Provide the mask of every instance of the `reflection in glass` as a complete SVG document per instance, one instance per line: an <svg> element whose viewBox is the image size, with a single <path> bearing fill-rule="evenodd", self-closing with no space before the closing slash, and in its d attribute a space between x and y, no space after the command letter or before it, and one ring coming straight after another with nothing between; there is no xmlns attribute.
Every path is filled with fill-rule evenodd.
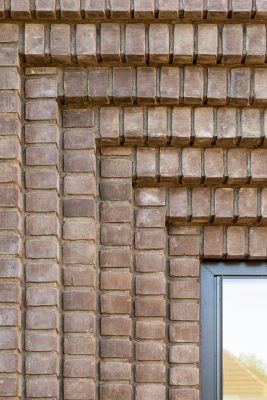
<svg viewBox="0 0 267 400"><path fill-rule="evenodd" d="M267 400L267 279L247 278L240 279L236 278L223 278L223 400Z"/></svg>

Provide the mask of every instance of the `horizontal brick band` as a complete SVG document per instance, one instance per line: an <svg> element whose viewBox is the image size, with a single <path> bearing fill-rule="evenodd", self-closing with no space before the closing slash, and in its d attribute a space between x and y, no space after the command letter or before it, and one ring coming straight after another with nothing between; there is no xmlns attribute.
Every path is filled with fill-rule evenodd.
<svg viewBox="0 0 267 400"><path fill-rule="evenodd" d="M149 0L144 2L143 0L111 0L107 2L104 0L85 0L81 2L78 0L61 0L60 4L54 0L36 0L34 3L29 0L12 0L11 3L7 2L1 1L0 6L0 15L2 18L23 19L27 20L33 18L54 20L59 19L64 20L97 19L130 19L137 20L150 19L167 20L171 19L176 20L234 20L267 19L267 8L265 0L255 0L255 4L250 0L234 0L229 3L227 0L187 0L183 2L179 2L179 0Z"/></svg>
<svg viewBox="0 0 267 400"><path fill-rule="evenodd" d="M83 64L110 63L132 63L141 65L176 64L193 64L193 63L214 65L219 64L264 64L266 60L266 24L245 25L241 24L225 24L222 28L216 24L152 24L146 25L141 23L137 24L108 23L98 24L79 24L75 25L61 24L46 25L39 23L37 24L25 24L25 46L19 50L24 55L27 63L62 63L66 64L75 63ZM5 30L9 29L10 24L5 24Z"/></svg>
<svg viewBox="0 0 267 400"><path fill-rule="evenodd" d="M242 106L253 105L261 107L267 104L267 70L263 68L244 68L188 67L181 68L177 67L163 67L159 68L151 67L116 67L112 68L100 67L85 68L81 67L67 67L57 77L61 81L58 94L60 98L64 99L66 104L107 104L170 105L200 105L204 104L217 106L224 105L237 105ZM57 96L56 79L52 77L48 80L38 76L26 81L26 98L38 98L40 91L44 97ZM6 72L4 68L0 72L0 89L10 89L11 83L6 80ZM28 68L25 72L30 73L32 69ZM56 68L50 68L52 72Z"/></svg>

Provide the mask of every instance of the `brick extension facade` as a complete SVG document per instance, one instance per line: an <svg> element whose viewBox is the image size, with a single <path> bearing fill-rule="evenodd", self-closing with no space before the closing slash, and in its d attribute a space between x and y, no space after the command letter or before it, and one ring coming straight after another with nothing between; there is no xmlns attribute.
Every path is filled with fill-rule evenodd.
<svg viewBox="0 0 267 400"><path fill-rule="evenodd" d="M267 101L266 36L267 0L74 0L0 0L0 350L0 398L19 399L114 400L199 400L199 268L202 259L267 259Z"/></svg>

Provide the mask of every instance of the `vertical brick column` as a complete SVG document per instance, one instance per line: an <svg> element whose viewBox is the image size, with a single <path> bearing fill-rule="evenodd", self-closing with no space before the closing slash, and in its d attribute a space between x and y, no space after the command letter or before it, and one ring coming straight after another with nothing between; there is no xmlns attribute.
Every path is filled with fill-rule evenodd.
<svg viewBox="0 0 267 400"><path fill-rule="evenodd" d="M135 212L135 221L136 225L135 238L135 316L136 320L135 331L135 377L136 387L135 400L145 400L149 398L157 400L166 400L166 369L165 365L166 359L166 336L165 332L166 326L166 255L165 251L166 245L165 218L166 213L165 208L166 201L164 189L136 189L135 196L135 206L138 207Z"/></svg>
<svg viewBox="0 0 267 400"><path fill-rule="evenodd" d="M95 399L95 346L96 324L95 318L96 306L95 284L96 278L96 209L95 205L96 189L96 166L94 124L94 114L92 110L85 110L71 109L63 111L64 143L64 198L63 207L64 213L63 236L64 292L63 296L64 314L64 399L68 400L79 399Z"/></svg>
<svg viewBox="0 0 267 400"><path fill-rule="evenodd" d="M59 268L60 251L59 204L59 115L57 99L57 77L55 68L28 68L26 72L25 92L26 100L25 152L26 228L26 304L27 308L26 315L25 347L26 353L25 367L26 379L26 398L59 398L59 294L60 289Z"/></svg>
<svg viewBox="0 0 267 400"><path fill-rule="evenodd" d="M169 356L169 360L170 369L169 373L170 399L182 399L199 400L199 371L198 367L199 361L199 257L200 227L180 226L171 225L169 228L169 253L170 257L169 280L170 317L169 336L170 343Z"/></svg>
<svg viewBox="0 0 267 400"><path fill-rule="evenodd" d="M101 204L100 208L101 222L101 253L100 258L101 270L100 283L101 331L100 354L101 358L100 369L100 400L132 400L131 382L132 381L131 364L132 347L131 292L132 285L131 268L132 261L131 257L132 235L132 169L131 150L127 149L107 148L102 148L101 165Z"/></svg>
<svg viewBox="0 0 267 400"><path fill-rule="evenodd" d="M22 220L21 213L22 209L21 188L21 115L20 90L21 85L18 52L18 41L19 29L17 25L2 24L0 34L0 51L1 55L0 68L0 397L18 399L21 394L21 294L22 272L21 258L22 254Z"/></svg>

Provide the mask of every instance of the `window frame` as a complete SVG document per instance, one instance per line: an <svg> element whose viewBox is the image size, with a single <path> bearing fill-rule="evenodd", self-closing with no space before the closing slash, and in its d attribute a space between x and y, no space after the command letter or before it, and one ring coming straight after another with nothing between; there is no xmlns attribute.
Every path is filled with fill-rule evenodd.
<svg viewBox="0 0 267 400"><path fill-rule="evenodd" d="M222 306L222 281L223 277L235 277L239 278L260 277L258 278L267 277L267 264L264 262L240 262L205 262L201 264L200 283L200 386L201 400L222 400Z"/></svg>

